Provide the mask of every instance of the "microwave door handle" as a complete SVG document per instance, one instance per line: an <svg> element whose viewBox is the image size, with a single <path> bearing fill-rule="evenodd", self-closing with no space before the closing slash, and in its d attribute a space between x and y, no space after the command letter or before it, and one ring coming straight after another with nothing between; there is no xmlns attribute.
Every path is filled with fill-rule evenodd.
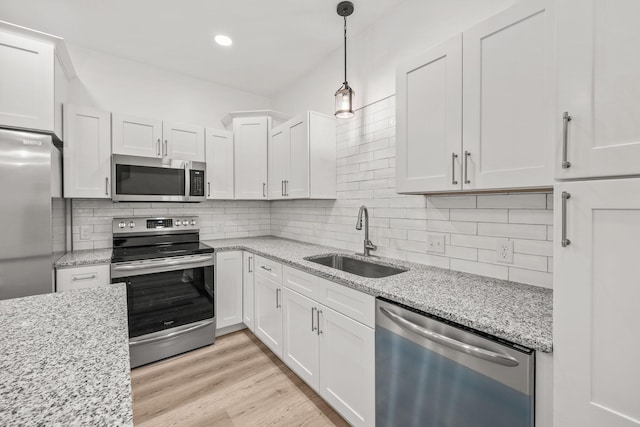
<svg viewBox="0 0 640 427"><path fill-rule="evenodd" d="M515 358L453 339L429 330L413 323L396 314L389 311L383 307L379 307L379 310L394 323L398 326L412 333L435 343L480 359L504 366L513 367L518 366L519 362Z"/></svg>

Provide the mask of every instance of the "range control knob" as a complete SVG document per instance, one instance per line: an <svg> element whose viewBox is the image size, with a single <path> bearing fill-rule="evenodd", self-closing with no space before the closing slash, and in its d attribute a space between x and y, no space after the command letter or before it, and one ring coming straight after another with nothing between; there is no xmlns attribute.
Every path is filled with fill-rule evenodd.
<svg viewBox="0 0 640 427"><path fill-rule="evenodd" d="M191 225L194 226L196 225L196 221L195 220L191 220Z"/></svg>
<svg viewBox="0 0 640 427"><path fill-rule="evenodd" d="M118 227L120 228L124 228L126 227L126 223L122 221L120 223L119 221Z"/></svg>
<svg viewBox="0 0 640 427"><path fill-rule="evenodd" d="M132 220L129 224L130 229L131 228L134 228L135 226L135 224Z"/></svg>
<svg viewBox="0 0 640 427"><path fill-rule="evenodd" d="M179 220L175 220L174 223L175 226L179 226L181 225L181 221Z"/></svg>

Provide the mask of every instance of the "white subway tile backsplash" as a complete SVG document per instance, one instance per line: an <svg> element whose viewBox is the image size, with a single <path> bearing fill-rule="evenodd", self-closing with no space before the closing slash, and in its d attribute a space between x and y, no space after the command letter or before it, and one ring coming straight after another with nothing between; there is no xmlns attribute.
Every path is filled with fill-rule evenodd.
<svg viewBox="0 0 640 427"><path fill-rule="evenodd" d="M534 193L532 194L510 194L488 195L484 195L478 196L478 208L499 208L522 209L546 209L546 194L540 194Z"/></svg>
<svg viewBox="0 0 640 427"><path fill-rule="evenodd" d="M478 235L492 236L512 238L532 239L537 240L546 240L547 234L547 230L546 226L542 225L514 224L484 223L478 223Z"/></svg>
<svg viewBox="0 0 640 427"><path fill-rule="evenodd" d="M453 221L462 221L485 222L492 222L503 223L508 222L509 212L505 209L450 209L450 219Z"/></svg>

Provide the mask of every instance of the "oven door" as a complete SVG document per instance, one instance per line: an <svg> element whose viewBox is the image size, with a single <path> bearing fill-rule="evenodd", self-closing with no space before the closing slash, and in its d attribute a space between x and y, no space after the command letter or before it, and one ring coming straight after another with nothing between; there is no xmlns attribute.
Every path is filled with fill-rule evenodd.
<svg viewBox="0 0 640 427"><path fill-rule="evenodd" d="M114 155L112 165L112 200L117 201L189 201L189 162L176 160L164 161L160 159L146 158L130 156Z"/></svg>
<svg viewBox="0 0 640 427"><path fill-rule="evenodd" d="M118 263L112 265L112 282L125 282L127 286L127 296L129 331L130 340L133 345L137 338L158 333L153 338L167 338L171 332L176 332L175 328L198 324L199 322L212 323L214 319L214 277L213 254L208 254ZM178 331L189 329L184 327ZM167 330L167 334L160 333Z"/></svg>

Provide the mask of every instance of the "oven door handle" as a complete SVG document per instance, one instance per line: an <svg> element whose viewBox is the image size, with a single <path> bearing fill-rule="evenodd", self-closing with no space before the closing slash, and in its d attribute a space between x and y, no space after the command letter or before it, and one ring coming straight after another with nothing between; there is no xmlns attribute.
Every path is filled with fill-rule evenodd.
<svg viewBox="0 0 640 427"><path fill-rule="evenodd" d="M429 340L441 345L477 358L498 364L503 366L514 367L520 364L515 358L459 341L441 334L431 331L413 323L396 314L389 311L383 307L378 308L383 314L400 327L409 331L421 337Z"/></svg>
<svg viewBox="0 0 640 427"><path fill-rule="evenodd" d="M212 260L212 256L204 256L196 257L184 260L176 261L168 261L164 262L156 260L150 263L145 263L130 265L114 265L113 268L114 271L129 271L142 270L151 268L158 267L162 268L172 266L188 266L194 264Z"/></svg>
<svg viewBox="0 0 640 427"><path fill-rule="evenodd" d="M184 334L210 325L214 323L216 319L212 319L201 323L183 330L176 331L163 335L149 338L135 341L129 341L129 346L134 346L148 343L160 341Z"/></svg>

